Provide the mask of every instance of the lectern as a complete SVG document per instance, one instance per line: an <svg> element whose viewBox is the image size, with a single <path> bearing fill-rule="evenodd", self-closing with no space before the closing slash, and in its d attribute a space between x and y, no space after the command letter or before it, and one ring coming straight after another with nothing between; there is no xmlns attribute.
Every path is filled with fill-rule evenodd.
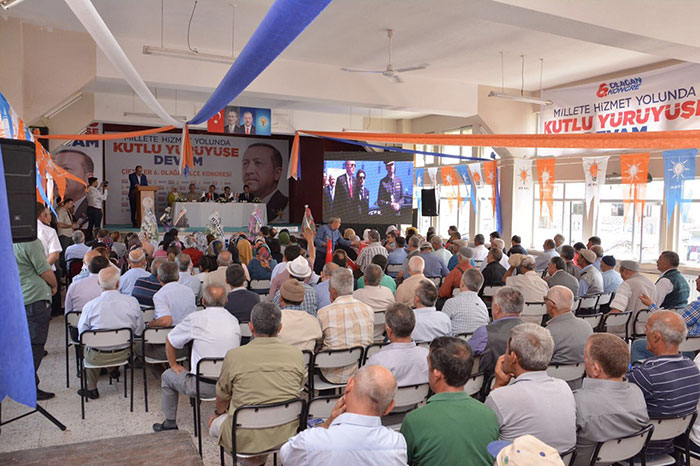
<svg viewBox="0 0 700 466"><path fill-rule="evenodd" d="M137 192L136 197L137 195L137 225L140 226L145 213L146 208L151 207L155 215L155 192L159 189L154 186L143 186L139 185L135 187Z"/></svg>

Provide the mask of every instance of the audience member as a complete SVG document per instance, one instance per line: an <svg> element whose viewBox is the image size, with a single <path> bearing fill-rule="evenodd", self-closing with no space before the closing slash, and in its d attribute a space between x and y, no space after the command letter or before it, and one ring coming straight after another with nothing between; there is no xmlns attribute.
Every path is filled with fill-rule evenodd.
<svg viewBox="0 0 700 466"><path fill-rule="evenodd" d="M546 294L549 287L547 283L541 277L539 273L535 271L535 259L530 256L524 256L520 264L521 274L514 276L508 276L508 273L512 274L516 269L512 265L506 275L506 286L518 289L522 294L526 303L542 302L542 297Z"/></svg>
<svg viewBox="0 0 700 466"><path fill-rule="evenodd" d="M455 239L450 243L449 248L451 249L452 255L447 264L448 270L451 271L458 265L459 261L459 252L462 247L467 247L469 251L469 263L473 268L473 262L472 260L473 252L472 248L468 248L468 242L464 240L460 239Z"/></svg>
<svg viewBox="0 0 700 466"><path fill-rule="evenodd" d="M366 268L371 262L375 255L381 255L388 258L388 252L385 247L381 244L381 240L379 232L373 229L369 231L368 236L369 244L362 249L356 261L356 264L364 274Z"/></svg>
<svg viewBox="0 0 700 466"><path fill-rule="evenodd" d="M501 250L497 248L492 248L487 256L486 266L484 268L481 272L484 279L483 286L505 286L504 278L507 270L501 263L504 257L504 256Z"/></svg>
<svg viewBox="0 0 700 466"><path fill-rule="evenodd" d="M478 233L474 237L473 260L478 262L486 260L488 253L488 249L484 246L485 240L483 234Z"/></svg>
<svg viewBox="0 0 700 466"><path fill-rule="evenodd" d="M632 332L635 319L638 312L646 307L639 298L643 294L649 297L655 302L655 286L649 279L639 273L639 262L626 260L620 262L620 272L623 282L619 287L610 306L611 312L622 312L632 310L632 315L628 324L628 331ZM612 333L618 333L618 330L608 329ZM624 327L621 332L624 334Z"/></svg>
<svg viewBox="0 0 700 466"><path fill-rule="evenodd" d="M366 365L382 365L391 371L395 378L399 387L428 383L427 349L416 345L411 339L411 334L415 327L415 315L412 309L404 304L397 303L388 307L385 314L385 325L387 337L390 342L367 360Z"/></svg>
<svg viewBox="0 0 700 466"><path fill-rule="evenodd" d="M512 256L510 255L516 253L524 255L528 255L527 250L521 245L522 241L520 235L514 235L511 239L511 244L512 244L511 248L507 251L507 256Z"/></svg>
<svg viewBox="0 0 700 466"><path fill-rule="evenodd" d="M270 286L270 296L274 297L283 282L290 278L288 270L288 265L299 257L301 256L301 247L297 244L291 244L285 248L283 255L284 264L286 264L284 269L281 270L272 278ZM309 278L305 280L305 283L309 283L310 275Z"/></svg>
<svg viewBox="0 0 700 466"><path fill-rule="evenodd" d="M374 326L374 312L370 307L352 296L353 290L353 279L352 272L345 268L334 269L330 282L331 298L332 304L318 311L318 317L323 334L322 349L343 349L355 346L368 346L373 342ZM343 383L357 370L357 363L338 369L327 369L321 371L323 375L330 383Z"/></svg>
<svg viewBox="0 0 700 466"><path fill-rule="evenodd" d="M381 268L377 265L371 264L365 268L365 286L354 291L352 296L356 299L368 305L375 313L384 311L395 302L394 296L390 289L380 285L384 275ZM375 318L374 335L374 341L383 341L383 334L385 329L383 323L377 324Z"/></svg>
<svg viewBox="0 0 700 466"><path fill-rule="evenodd" d="M682 318L673 311L660 310L651 314L646 324L647 347L654 355L638 365L632 367L627 376L628 382L639 386L644 396L649 417L653 419L681 416L694 412L700 398L700 371L693 362L679 353L679 346L687 337L687 328ZM672 453L672 441L651 441L646 452L648 458L661 454Z"/></svg>
<svg viewBox="0 0 700 466"><path fill-rule="evenodd" d="M433 254L433 248L429 242L422 242L420 248L420 256L424 261L424 274L428 277L445 277L449 272L444 262Z"/></svg>
<svg viewBox="0 0 700 466"><path fill-rule="evenodd" d="M460 281L460 293L446 302L442 310L443 313L448 316L451 321L451 332L452 336L464 333L473 333L476 329L489 323L489 317L488 310L485 304L478 295L478 291L481 289L484 280L482 274L473 268L465 271ZM494 248L492 251L502 252Z"/></svg>
<svg viewBox="0 0 700 466"><path fill-rule="evenodd" d="M158 277L161 287L153 296L153 300L155 312L155 319L147 324L149 328L162 327L168 327L179 324L191 313L196 311L196 299L192 289L179 283L179 271L177 265L172 262L164 262L158 269Z"/></svg>
<svg viewBox="0 0 700 466"><path fill-rule="evenodd" d="M401 426L401 432L406 439L409 463L416 466L441 464L450 465L464 464L488 466L493 465L493 460L486 449L490 442L497 440L499 429L498 419L492 410L464 392L464 386L470 377L474 361L472 350L462 339L451 337L440 337L432 341L428 358L429 383L434 395L429 398L427 404L407 414Z"/></svg>
<svg viewBox="0 0 700 466"><path fill-rule="evenodd" d="M277 266L277 261L271 257L271 252L269 246L261 241L255 248L255 257L248 264L249 273L252 280L271 280L272 270Z"/></svg>
<svg viewBox="0 0 700 466"><path fill-rule="evenodd" d="M130 251L127 257L127 261L129 265L129 269L121 276L120 283L120 293L130 296L132 295L135 284L138 279L150 276L150 273L145 269L146 265L146 254L142 248L137 248Z"/></svg>
<svg viewBox="0 0 700 466"><path fill-rule="evenodd" d="M560 257L553 257L550 261L547 271L548 275L545 280L550 288L557 286L564 286L571 290L574 296L579 297L579 281L572 275L566 272L566 262Z"/></svg>
<svg viewBox="0 0 700 466"><path fill-rule="evenodd" d="M649 420L645 399L640 389L635 384L627 383L624 378L629 366L630 360L627 344L620 337L607 333L597 333L589 336L585 348L585 358L586 376L581 389L574 391L576 406L576 421L577 433L575 466L588 466L591 461L591 456L597 443L627 436L639 431L647 425Z"/></svg>
<svg viewBox="0 0 700 466"><path fill-rule="evenodd" d="M247 289L245 285L246 283L244 270L241 264L233 264L227 267L226 274L226 283L231 289L227 296L227 299L224 306L227 311L232 315L241 323L246 323L250 321L250 314L253 307L260 302L260 295Z"/></svg>
<svg viewBox="0 0 700 466"><path fill-rule="evenodd" d="M218 268L214 271L207 274L203 281L203 288L216 283L226 288L227 293L231 293L231 288L226 282L226 271L228 267L233 264L232 256L230 252L226 250L219 253L216 260ZM248 282L250 278L249 272L245 264L240 264L244 271L245 278Z"/></svg>
<svg viewBox="0 0 700 466"><path fill-rule="evenodd" d="M489 250L489 254L493 249L498 249L501 253L501 257L499 260L499 264L507 270L509 266L509 258L504 251L505 251L505 244L503 240L499 238L495 238L491 243L491 246ZM482 262L478 269L483 272L488 264L488 255L487 260Z"/></svg>
<svg viewBox="0 0 700 466"><path fill-rule="evenodd" d="M599 245L599 247L602 243L600 237L596 236L591 236L588 240L588 242L586 246L587 249L591 249L591 247L595 245Z"/></svg>
<svg viewBox="0 0 700 466"><path fill-rule="evenodd" d="M179 270L179 283L189 287L193 291L195 298L199 298L202 284L197 278L192 275L192 262L190 256L184 253L180 253L175 257L175 262Z"/></svg>
<svg viewBox="0 0 700 466"><path fill-rule="evenodd" d="M406 257L403 262L401 270L398 274L396 278L399 281L396 283L401 283L401 281L406 279L410 274L408 268L408 263L412 257L420 255L420 249L421 241L418 236L412 236L411 238L407 238L407 252Z"/></svg>
<svg viewBox="0 0 700 466"><path fill-rule="evenodd" d="M442 260L446 267L448 263L452 256L452 255L443 245L442 239L439 236L435 235L429 240L433 249L433 254L441 260Z"/></svg>
<svg viewBox="0 0 700 466"><path fill-rule="evenodd" d="M329 419L318 427L305 430L288 440L282 447L280 453L281 462L286 466L358 465L362 464L401 465L407 462L405 439L401 434L383 426L380 418L390 412L393 408L397 385L396 380L386 368L374 365L366 365L349 379L344 394L336 404Z"/></svg>
<svg viewBox="0 0 700 466"><path fill-rule="evenodd" d="M513 287L501 287L494 296L492 306L493 322L476 329L468 342L475 354L480 355L479 370L488 377L492 374L498 357L505 353L507 341L510 335L510 330L523 322L520 317L524 306L524 299L522 293Z"/></svg>
<svg viewBox="0 0 700 466"><path fill-rule="evenodd" d="M543 272L547 268L550 261L553 257L559 257L559 255L555 249L555 242L551 239L546 239L543 244L543 253L536 257L535 267L535 271L539 272Z"/></svg>
<svg viewBox="0 0 700 466"><path fill-rule="evenodd" d="M140 231L138 234L138 238L141 244L142 249L143 249L147 256L152 258L155 251L155 247L149 240L148 234L144 231Z"/></svg>
<svg viewBox="0 0 700 466"><path fill-rule="evenodd" d="M200 259L198 268L199 272L195 277L203 283L207 275L217 270L218 266L214 257L206 255Z"/></svg>
<svg viewBox="0 0 700 466"><path fill-rule="evenodd" d="M117 231L112 231L109 236L112 242L111 249L117 256L120 259L126 255L127 250L126 245L121 241L121 234Z"/></svg>
<svg viewBox="0 0 700 466"><path fill-rule="evenodd" d="M441 336L449 336L452 332L452 328L450 318L445 314L436 310L435 305L437 298L437 290L435 286L432 282L426 280L419 283L415 293L414 306L414 311L416 318L416 322L414 330L411 336L414 341L419 342L430 342L435 338Z"/></svg>
<svg viewBox="0 0 700 466"><path fill-rule="evenodd" d="M579 252L577 264L581 267L579 278L579 297L592 297L601 294L603 291L603 279L601 273L593 264L596 259L596 254L590 250L583 250Z"/></svg>
<svg viewBox="0 0 700 466"><path fill-rule="evenodd" d="M106 267L99 271L98 282L103 291L98 297L92 300L83 307L78 326L79 335L82 335L85 331L130 328L133 336L140 335L144 332L143 314L136 299L122 294L118 291L120 278L118 270L111 267ZM130 356L129 347L117 347L107 351L86 347L84 353L85 362L95 365L105 365L121 363ZM99 398L97 383L100 373L100 369L86 369L86 391L79 390L77 394L92 399ZM119 368L113 368L110 375L114 377L119 375Z"/></svg>
<svg viewBox="0 0 700 466"><path fill-rule="evenodd" d="M205 254L197 248L196 240L193 235L186 235L184 239L184 244L185 248L181 252L190 256L193 267L198 268L199 266L199 261Z"/></svg>
<svg viewBox="0 0 700 466"><path fill-rule="evenodd" d="M566 264L565 271L579 280L580 272L580 268L576 265L575 260L577 256L575 249L569 245L563 245L561 249L560 257L564 260Z"/></svg>
<svg viewBox="0 0 700 466"><path fill-rule="evenodd" d="M403 263L406 258L407 254L405 247L406 245L406 241L404 237L396 236L395 243L396 247L390 252L387 257L389 265L399 265ZM396 274L395 272L392 276L392 278L395 278Z"/></svg>
<svg viewBox="0 0 700 466"><path fill-rule="evenodd" d="M192 398L197 394L195 376L199 361L203 358L224 358L230 349L239 347L241 338L239 322L223 306L226 301L226 289L218 285L211 285L203 290L202 299L205 310L191 313L172 329L166 338L166 351L169 367L161 376L161 406L165 420L161 423L153 424L153 431L177 430L177 413L179 394ZM191 341L192 346L189 371L177 362L176 350L181 350ZM200 381L199 396L203 398L212 398L216 396L216 382L207 380Z"/></svg>
<svg viewBox="0 0 700 466"><path fill-rule="evenodd" d="M46 258L43 247L39 239L29 242L13 243L13 249L18 271L22 294L26 313L33 360L37 397L38 401L47 400L55 397L54 393L46 392L38 388L39 382L37 372L44 355L51 317L51 297L57 287L57 280Z"/></svg>
<svg viewBox="0 0 700 466"><path fill-rule="evenodd" d="M393 278L388 275L386 271L387 263L387 258L381 255L377 255L372 258L372 264L379 266L383 273L380 285L387 288L392 291L392 295L396 290L396 282ZM364 276L357 279L357 288L359 289L364 288L365 284Z"/></svg>
<svg viewBox="0 0 700 466"><path fill-rule="evenodd" d="M228 351L224 359L220 376L216 385L216 404L214 413L209 421L209 433L228 452L232 452L232 426L233 414L238 407L247 405L272 403L298 398L306 380L306 366L301 350L292 346L280 342L277 337L281 326L281 312L275 304L267 302L256 304L251 313L251 320L248 324L254 338L248 344ZM237 451L260 452L276 448L296 433L300 420L296 420L279 427L256 429L237 429ZM265 464L265 456L246 459L252 464Z"/></svg>
<svg viewBox="0 0 700 466"><path fill-rule="evenodd" d="M462 277L466 270L471 269L470 261L470 257L472 253L471 249L467 247L464 247L459 249L458 258L458 263L449 273L445 278L442 283L439 290L439 297L446 299L453 297L453 290L460 287L462 281Z"/></svg>
<svg viewBox="0 0 700 466"><path fill-rule="evenodd" d="M157 276L159 267L167 261L165 258L155 258L151 264L151 272L149 276L137 279L134 284L131 295L137 299L142 308L154 308L153 297L155 294L162 286Z"/></svg>
<svg viewBox="0 0 700 466"><path fill-rule="evenodd" d="M288 273L289 277L302 282L305 289L305 296L300 308L314 317L317 315L318 307L318 302L315 290L312 286L305 282L312 274L312 270L307 259L299 255L295 260L288 264L286 272ZM278 290L274 296L273 302L279 306L280 293ZM278 276L278 278L284 276L284 272Z"/></svg>
<svg viewBox="0 0 700 466"><path fill-rule="evenodd" d="M601 264L601 274L603 278L603 293L615 293L624 280L616 270L615 272L616 261L615 257L610 255L602 257Z"/></svg>
<svg viewBox="0 0 700 466"><path fill-rule="evenodd" d="M302 350L308 350L313 351L320 342L322 338L322 332L318 319L302 309L301 305L304 299L305 290L303 284L297 280L291 278L282 284L280 291L280 305L282 317L282 326L278 336L281 342L294 346Z"/></svg>
<svg viewBox="0 0 700 466"><path fill-rule="evenodd" d="M681 308L686 306L688 302L689 292L689 286L687 281L677 269L679 265L680 261L678 254L672 251L663 251L656 262L657 268L661 274L657 280L655 286L656 291L655 302L660 308L667 309Z"/></svg>
<svg viewBox="0 0 700 466"><path fill-rule="evenodd" d="M524 434L530 434L563 453L576 445L576 410L575 401L571 390L565 381L550 377L546 371L553 353L554 343L549 331L536 324L524 323L513 328L510 333L505 354L499 357L495 370L495 383L485 402L496 414L500 427L499 440L512 441ZM509 385L512 379L516 379L513 384Z"/></svg>
<svg viewBox="0 0 700 466"><path fill-rule="evenodd" d="M73 244L69 246L65 249L65 261L78 260L82 260L85 255L91 248L85 244L85 236L83 232L77 229L72 235Z"/></svg>
<svg viewBox="0 0 700 466"><path fill-rule="evenodd" d="M569 288L559 285L551 287L544 299L548 314L550 318L546 325L554 342L554 352L550 364L576 364L584 362L584 350L587 339L593 332L592 327L585 321L576 317L572 311L574 303L574 295Z"/></svg>
<svg viewBox="0 0 700 466"><path fill-rule="evenodd" d="M595 253L596 257L595 261L593 262L593 266L600 271L601 271L600 266L602 258L604 255L604 249L599 245L594 245L589 249Z"/></svg>
<svg viewBox="0 0 700 466"><path fill-rule="evenodd" d="M417 289L422 281L427 281L427 279L423 273L425 263L423 257L416 256L410 258L408 262L408 274L411 275L398 286L395 295L395 302L402 303L413 307Z"/></svg>
<svg viewBox="0 0 700 466"><path fill-rule="evenodd" d="M321 273L320 280L314 287L317 297L319 309L331 304L330 295L330 290L329 286L332 273L335 269L339 267L335 262L329 262L324 265Z"/></svg>
<svg viewBox="0 0 700 466"><path fill-rule="evenodd" d="M564 245L566 239L565 238L562 234L555 234L553 238L555 245L555 251L559 254L561 254L561 251Z"/></svg>
<svg viewBox="0 0 700 466"><path fill-rule="evenodd" d="M66 293L65 302L65 313L72 312L82 312L83 308L88 302L101 295L103 291L98 282L98 275L101 270L110 266L109 261L102 256L97 255L89 262L89 269L90 275L84 279L71 283Z"/></svg>

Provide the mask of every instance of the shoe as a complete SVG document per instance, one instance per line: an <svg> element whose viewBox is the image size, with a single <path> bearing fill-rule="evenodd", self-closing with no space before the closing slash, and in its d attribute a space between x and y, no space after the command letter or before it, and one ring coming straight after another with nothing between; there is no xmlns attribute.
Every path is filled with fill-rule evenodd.
<svg viewBox="0 0 700 466"><path fill-rule="evenodd" d="M120 377L120 372L119 368L115 368L109 371L110 377L113 379L117 379L117 381Z"/></svg>
<svg viewBox="0 0 700 466"><path fill-rule="evenodd" d="M99 398L99 394L98 389L92 389L94 390L87 389L87 398L92 399L97 399ZM83 389L77 390L77 394L82 397L84 394Z"/></svg>
<svg viewBox="0 0 700 466"><path fill-rule="evenodd" d="M178 430L178 426L170 427L165 426L165 423L156 423L154 424L153 424L152 428L154 432L158 432L172 430Z"/></svg>
<svg viewBox="0 0 700 466"><path fill-rule="evenodd" d="M36 391L37 397L37 401L43 401L51 399L55 397L54 393L44 391L37 388Z"/></svg>
<svg viewBox="0 0 700 466"><path fill-rule="evenodd" d="M46 357L48 355L48 351L46 349L43 354L43 357Z"/></svg>

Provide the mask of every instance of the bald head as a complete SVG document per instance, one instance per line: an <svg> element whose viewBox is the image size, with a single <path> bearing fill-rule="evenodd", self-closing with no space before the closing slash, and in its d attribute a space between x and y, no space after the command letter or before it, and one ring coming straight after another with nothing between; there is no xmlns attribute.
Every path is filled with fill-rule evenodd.
<svg viewBox="0 0 700 466"><path fill-rule="evenodd" d="M361 367L348 384L348 390L346 392L346 400L348 408L348 412L358 412L358 414L365 414L377 416L381 416L387 413L391 409L397 388L397 384L395 379L391 372L383 366L373 365L370 365Z"/></svg>
<svg viewBox="0 0 700 466"><path fill-rule="evenodd" d="M684 341L687 336L687 328L684 320L679 314L673 311L661 310L652 313L646 325L647 342L647 346L655 355L674 354L678 352L678 346Z"/></svg>
<svg viewBox="0 0 700 466"><path fill-rule="evenodd" d="M129 265L130 263L131 268L140 268L145 266L146 260L146 256L144 250L141 248L137 248L129 252L128 259Z"/></svg>
<svg viewBox="0 0 700 466"><path fill-rule="evenodd" d="M227 296L226 289L218 284L215 283L204 288L202 295L202 302L205 307L221 307L225 306L227 300Z"/></svg>
<svg viewBox="0 0 700 466"><path fill-rule="evenodd" d="M107 267L99 271L98 277L98 283L101 288L105 291L111 290L115 290L118 288L120 276L119 270L113 267Z"/></svg>
<svg viewBox="0 0 700 466"><path fill-rule="evenodd" d="M424 272L425 263L423 258L419 256L414 256L409 259L408 266L408 271L410 275L420 274Z"/></svg>
<svg viewBox="0 0 700 466"><path fill-rule="evenodd" d="M547 305L552 307L555 315L557 315L571 311L573 307L574 297L573 292L567 287L558 285L551 287L547 293L548 302Z"/></svg>
<svg viewBox="0 0 700 466"><path fill-rule="evenodd" d="M228 251L224 250L226 251L221 251L218 255L217 260L217 264L220 266L226 266L226 267L232 264L233 260L232 259L232 254Z"/></svg>

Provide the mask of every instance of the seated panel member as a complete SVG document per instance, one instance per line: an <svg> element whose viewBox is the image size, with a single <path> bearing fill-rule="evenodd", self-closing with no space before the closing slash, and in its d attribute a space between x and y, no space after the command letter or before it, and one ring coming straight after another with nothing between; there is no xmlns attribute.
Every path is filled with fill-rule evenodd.
<svg viewBox="0 0 700 466"><path fill-rule="evenodd" d="M253 202L254 198L255 198L254 194L250 192L249 186L247 184L243 186L243 192L239 193L239 194L238 198L239 202L249 202L247 203Z"/></svg>
<svg viewBox="0 0 700 466"><path fill-rule="evenodd" d="M216 201L219 197L220 196L216 191L216 186L212 184L212 185L209 186L208 191L203 194L200 198L200 202L209 202Z"/></svg>

